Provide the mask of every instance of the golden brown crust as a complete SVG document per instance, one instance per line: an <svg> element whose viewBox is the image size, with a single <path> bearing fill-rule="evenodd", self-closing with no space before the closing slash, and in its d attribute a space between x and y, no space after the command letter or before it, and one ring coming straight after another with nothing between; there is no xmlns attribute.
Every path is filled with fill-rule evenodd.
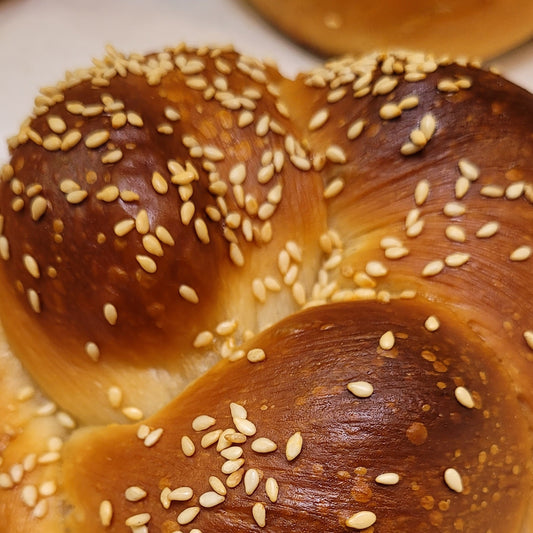
<svg viewBox="0 0 533 533"><path fill-rule="evenodd" d="M346 0L331 0L327 2L312 0L305 2L305 8L300 0L275 1L269 0L249 0L250 4L272 24L291 38L305 46L328 56L349 53L364 54L378 50L405 49L426 51L441 55L489 58L505 52L530 38L533 30L533 5L527 0L514 0L512 10L506 0L492 0L486 3L475 0L448 0L444 1L410 0L400 2L388 0L369 3Z"/></svg>
<svg viewBox="0 0 533 533"><path fill-rule="evenodd" d="M108 530L143 532L145 515L124 521L148 508L149 530L176 531L178 510L189 504L169 503L167 489L191 483L196 500L223 459L210 447L202 448L190 422L207 409L224 428L230 424L229 402L243 403L258 431L271 431L279 450L265 455L251 453L250 464L280 482L279 501L265 501L264 485L246 497L242 479L215 508L181 529L249 531L266 508L266 530L347 530L351 514L369 510L377 516L375 531L397 531L398 520L413 531L514 531L532 526L526 511L530 497L533 339L531 265L533 260L532 95L471 63L454 63L422 54L402 53L342 58L288 81L273 66L225 49L179 47L148 56L124 56L111 49L93 68L71 74L57 88L45 88L36 100L35 114L11 141L12 160L0 173L0 315L11 348L61 414L42 424L31 403L22 420L6 418L24 438L6 441L0 472L0 517L18 533L66 530L58 516L68 515L70 531L97 531L113 515ZM46 453L44 442L60 428L62 439L69 439L76 422L62 411L69 411L81 425L49 471L36 471L17 479L23 457ZM345 386L361 372L376 392L356 404L367 410L362 418L337 419L351 397ZM48 475L57 480L57 491L47 501L51 514L40 520L27 499ZM285 442L300 430L305 442L302 452L293 462L284 457ZM372 480L388 466L406 482L384 487ZM136 503L126 501L123 491L137 485L149 492ZM193 457L184 458L180 438L187 433L197 444ZM264 349L267 360L252 364L243 358L253 346ZM87 430L88 424L144 420L148 421ZM179 396L179 391L197 376L203 376ZM19 412L10 387L5 396ZM251 351L249 358L262 360L262 351ZM219 358L228 359L203 375ZM358 358L356 371L345 363ZM20 376L8 365L6 374Z"/></svg>
<svg viewBox="0 0 533 533"><path fill-rule="evenodd" d="M527 425L520 406L496 357L475 335L465 333L451 312L438 311L441 327L432 333L425 327L426 307L415 303L355 302L318 307L292 316L257 337L246 349L260 348L267 354L263 362L251 363L245 358L235 362L223 362L195 383L169 407L145 423L151 432L162 431L156 443L147 447L138 435L139 427L118 426L79 434L64 451L65 489L76 505L69 522L76 531L123 531L127 518L145 513L149 530L176 531L178 516L187 508L200 507L198 517L182 527L184 531L259 531L251 510L256 503L266 507L266 531L347 531L346 519L362 510L376 514L375 531L389 532L401 530L426 531L519 531L526 503L520 496L530 491L530 444L525 439ZM245 407L247 420L254 425L242 448L241 482L235 487L228 487L231 476L222 472L226 460L217 448L223 440L215 438L210 446L200 444L211 432L240 427L231 416L231 403ZM212 509L199 496L214 491L209 482L210 475L220 479L227 492ZM191 487L193 495L184 502L172 501L166 510L160 500L162 493L180 487ZM286 444L295 433L302 435L301 453L289 461L286 456ZM109 528L100 524L99 511L102 500L110 501L113 512ZM213 417L210 427L195 432L190 425L200 414ZM270 439L278 448L265 454L253 451L260 438ZM357 396L346 387L355 381L372 386L374 391ZM190 437L197 449L191 457L184 456L179 443L184 436ZM275 502L270 501L266 481L275 478L280 492ZM127 501L127 488L137 487L146 493L137 501ZM395 335L393 348L381 348L386 331ZM451 481L445 482L447 469L452 469ZM463 486L454 483L454 472ZM112 481L105 473L113 471Z"/></svg>

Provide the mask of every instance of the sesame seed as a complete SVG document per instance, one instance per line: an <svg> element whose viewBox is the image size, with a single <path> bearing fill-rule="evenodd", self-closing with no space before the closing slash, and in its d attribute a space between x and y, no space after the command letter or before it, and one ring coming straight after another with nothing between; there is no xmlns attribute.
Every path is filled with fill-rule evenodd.
<svg viewBox="0 0 533 533"><path fill-rule="evenodd" d="M387 473L389 472L378 475L375 479L376 483L384 485L394 485L399 483L400 478L398 474L396 473Z"/></svg>
<svg viewBox="0 0 533 533"><path fill-rule="evenodd" d="M269 453L277 450L277 446L275 442L265 437L261 437L254 440L251 444L251 449L257 453Z"/></svg>
<svg viewBox="0 0 533 533"><path fill-rule="evenodd" d="M99 510L99 515L102 526L106 527L110 526L112 520L113 514L113 510L111 502L108 500L104 500L100 503Z"/></svg>
<svg viewBox="0 0 533 533"><path fill-rule="evenodd" d="M108 152L102 155L101 158L102 163L107 164L112 164L117 162L121 160L123 156L123 152L119 149L115 149Z"/></svg>
<svg viewBox="0 0 533 533"><path fill-rule="evenodd" d="M187 285L183 284L178 289L180 296L189 302L195 304L199 302L199 298L195 290L191 287Z"/></svg>
<svg viewBox="0 0 533 533"><path fill-rule="evenodd" d="M192 506L187 508L180 512L177 518L178 524L182 525L186 525L192 522L196 518L200 511L200 507L196 506Z"/></svg>
<svg viewBox="0 0 533 533"><path fill-rule="evenodd" d="M228 321L223 321L218 324L215 329L216 333L221 336L227 336L232 334L236 331L238 324L236 320L226 320Z"/></svg>
<svg viewBox="0 0 533 533"><path fill-rule="evenodd" d="M124 126L127 122L127 118L126 113L119 111L121 112L116 112L112 114L111 120L111 124L114 129L118 129Z"/></svg>
<svg viewBox="0 0 533 533"><path fill-rule="evenodd" d="M373 386L369 383L365 381L359 381L355 382L351 382L347 384L347 389L355 396L361 398L367 398L371 396L374 391Z"/></svg>
<svg viewBox="0 0 533 533"><path fill-rule="evenodd" d="M419 102L419 97L415 95L411 95L404 98L399 102L398 106L403 110L407 110L412 109L418 106Z"/></svg>
<svg viewBox="0 0 533 533"><path fill-rule="evenodd" d="M31 508L35 506L37 502L38 496L37 488L33 485L25 485L22 489L21 494L21 498L23 503L27 506Z"/></svg>
<svg viewBox="0 0 533 533"><path fill-rule="evenodd" d="M213 417L206 415L200 415L192 421L192 427L194 431L203 431L213 426L217 422Z"/></svg>
<svg viewBox="0 0 533 533"><path fill-rule="evenodd" d="M474 401L470 392L463 386L459 386L454 390L455 397L460 404L466 407L471 409L475 406Z"/></svg>
<svg viewBox="0 0 533 533"><path fill-rule="evenodd" d="M420 124L420 129L426 140L431 139L435 131L436 127L436 118L430 113L426 113L422 118Z"/></svg>
<svg viewBox="0 0 533 533"><path fill-rule="evenodd" d="M256 502L252 507L252 514L254 519L256 523L259 527L265 527L266 523L266 509L264 504L260 502Z"/></svg>
<svg viewBox="0 0 533 533"><path fill-rule="evenodd" d="M61 138L54 134L50 134L43 138L42 143L43 148L44 148L49 151L55 151L60 150L62 145L62 141Z"/></svg>
<svg viewBox="0 0 533 533"><path fill-rule="evenodd" d="M145 272L150 273L155 273L157 269L157 265L153 259L148 256L140 254L139 254L135 256L138 263Z"/></svg>
<svg viewBox="0 0 533 533"><path fill-rule="evenodd" d="M362 530L370 527L376 522L377 518L373 512L369 511L361 511L354 514L347 519L345 525L349 528Z"/></svg>
<svg viewBox="0 0 533 533"><path fill-rule="evenodd" d="M444 473L444 480L447 486L452 490L459 493L463 492L463 484L461 476L457 470L453 468L447 468Z"/></svg>
<svg viewBox="0 0 533 533"><path fill-rule="evenodd" d="M126 115L127 116L127 120L129 124L135 127L143 127L144 124L142 119L140 115L139 114L132 111L128 111Z"/></svg>
<svg viewBox="0 0 533 533"><path fill-rule="evenodd" d="M303 171L307 171L310 170L311 166L311 162L304 156L300 156L296 154L292 154L291 156L290 154L290 160L293 165L298 169Z"/></svg>
<svg viewBox="0 0 533 533"><path fill-rule="evenodd" d="M437 85L437 89L442 92L454 93L459 91L459 88L454 81L448 78L443 78L445 79L440 80Z"/></svg>
<svg viewBox="0 0 533 533"><path fill-rule="evenodd" d="M466 212L466 208L464 205L457 202L448 202L443 209L444 214L449 217L457 217L462 215Z"/></svg>
<svg viewBox="0 0 533 533"><path fill-rule="evenodd" d="M524 182L517 182L508 186L505 191L505 197L510 200L514 200L519 198L524 192L525 188L525 186Z"/></svg>
<svg viewBox="0 0 533 533"><path fill-rule="evenodd" d="M135 225L135 220L131 219L125 219L115 224L114 229L115 234L120 237L124 236L132 230L134 229Z"/></svg>
<svg viewBox="0 0 533 533"><path fill-rule="evenodd" d="M200 218L196 218L194 221L194 226L195 232L200 241L205 244L209 244L210 240L207 226L204 220Z"/></svg>
<svg viewBox="0 0 533 533"><path fill-rule="evenodd" d="M79 131L75 130L71 130L65 134L62 139L60 148L62 151L66 151L72 148L77 145L80 140L82 139L82 135Z"/></svg>
<svg viewBox="0 0 533 533"><path fill-rule="evenodd" d="M210 345L213 341L214 337L212 333L209 331L203 331L198 334L193 342L193 346L196 348L206 347Z"/></svg>
<svg viewBox="0 0 533 533"><path fill-rule="evenodd" d="M345 163L347 159L345 154L343 150L340 146L334 145L330 145L326 150L325 155L328 160L334 163Z"/></svg>
<svg viewBox="0 0 533 533"><path fill-rule="evenodd" d="M143 246L146 251L151 254L160 257L164 255L164 253L161 245L157 238L154 235L148 234L143 236L142 241Z"/></svg>
<svg viewBox="0 0 533 533"><path fill-rule="evenodd" d="M122 389L120 387L116 386L110 386L107 392L108 399L110 404L113 408L117 408L121 405L123 397Z"/></svg>
<svg viewBox="0 0 533 533"><path fill-rule="evenodd" d="M135 219L135 226L138 233L142 235L148 233L150 225L148 214L145 209L141 209L138 213Z"/></svg>
<svg viewBox="0 0 533 533"><path fill-rule="evenodd" d="M62 180L59 186L60 190L65 194L67 194L73 192L80 191L81 188L79 184L74 181L70 179L64 179L66 180Z"/></svg>
<svg viewBox="0 0 533 533"><path fill-rule="evenodd" d="M265 360L266 356L265 351L260 348L256 348L248 351L246 356L249 362L253 363L260 362Z"/></svg>
<svg viewBox="0 0 533 533"><path fill-rule="evenodd" d="M101 146L107 142L110 138L110 134L108 130L97 130L86 137L85 144L87 148L97 148Z"/></svg>
<svg viewBox="0 0 533 533"><path fill-rule="evenodd" d="M163 428L158 428L153 430L145 437L144 441L144 445L147 447L151 447L157 443L160 439L163 433Z"/></svg>
<svg viewBox="0 0 533 533"><path fill-rule="evenodd" d="M325 189L322 196L326 199L329 199L334 197L341 193L343 189L345 184L342 178L337 177L330 182Z"/></svg>
<svg viewBox="0 0 533 533"><path fill-rule="evenodd" d="M425 328L429 331L431 332L435 331L440 328L440 323L437 317L433 315L430 315L426 320L424 324Z"/></svg>
<svg viewBox="0 0 533 533"><path fill-rule="evenodd" d="M412 155L419 152L420 151L422 147L412 142L407 142L402 145L400 151L402 155Z"/></svg>
<svg viewBox="0 0 533 533"><path fill-rule="evenodd" d="M224 496L214 491L209 491L200 495L199 499L199 503L202 507L207 508L211 508L224 502L225 498Z"/></svg>
<svg viewBox="0 0 533 533"><path fill-rule="evenodd" d="M277 501L279 493L279 486L277 482L274 478L271 477L266 480L265 485L265 489L267 496L270 500L270 501L274 503Z"/></svg>
<svg viewBox="0 0 533 533"><path fill-rule="evenodd" d="M133 406L127 406L123 408L121 412L130 420L135 421L141 420L144 416L143 412L138 408Z"/></svg>
<svg viewBox="0 0 533 533"><path fill-rule="evenodd" d="M481 188L480 193L482 196L490 198L499 198L503 197L505 193L505 189L502 187L498 185L486 185Z"/></svg>
<svg viewBox="0 0 533 533"><path fill-rule="evenodd" d="M390 350L394 347L395 341L395 337L392 331L390 330L389 330L382 335L379 340L379 345L381 349L386 350Z"/></svg>
<svg viewBox="0 0 533 533"><path fill-rule="evenodd" d="M192 440L187 436L183 436L181 439L181 449L185 456L190 457L195 454L195 446Z"/></svg>
<svg viewBox="0 0 533 533"><path fill-rule="evenodd" d="M448 225L445 230L445 234L448 239L454 242L465 242L466 238L466 233L464 229L460 226L456 225Z"/></svg>
<svg viewBox="0 0 533 533"><path fill-rule="evenodd" d="M232 460L228 460L224 462L221 468L222 473L227 474L231 474L239 470L245 462L243 458L239 458L241 459Z"/></svg>
<svg viewBox="0 0 533 533"><path fill-rule="evenodd" d="M109 185L100 190L96 195L96 199L107 202L111 202L115 200L119 197L119 188L113 185Z"/></svg>
<svg viewBox="0 0 533 533"><path fill-rule="evenodd" d="M422 276L427 277L434 276L438 274L443 270L445 265L443 260L435 260L430 262L423 268L422 272Z"/></svg>
<svg viewBox="0 0 533 533"><path fill-rule="evenodd" d="M244 261L244 256L241 249L240 248L237 243L231 242L229 248L229 252L230 258L235 265L241 267L244 265L245 259Z"/></svg>
<svg viewBox="0 0 533 533"><path fill-rule="evenodd" d="M530 258L533 252L532 246L524 245L515 249L509 256L511 261L524 261Z"/></svg>
<svg viewBox="0 0 533 533"><path fill-rule="evenodd" d="M467 159L459 159L458 166L460 171L462 175L471 181L477 180L480 174L480 171L478 167Z"/></svg>
<svg viewBox="0 0 533 533"><path fill-rule="evenodd" d="M170 246L174 246L175 242L170 233L165 227L159 225L159 226L156 227L155 232L156 236L162 243L167 245Z"/></svg>
<svg viewBox="0 0 533 533"><path fill-rule="evenodd" d="M216 443L219 439L222 433L222 430L218 429L219 430L214 430L203 435L201 441L201 447L205 449L211 446Z"/></svg>
<svg viewBox="0 0 533 533"><path fill-rule="evenodd" d="M125 491L125 496L126 500L133 502L135 502L139 501L143 499L147 496L147 492L141 488L137 486L129 486Z"/></svg>
<svg viewBox="0 0 533 533"><path fill-rule="evenodd" d="M185 486L179 487L173 490L168 493L168 499L171 501L186 501L190 500L193 496L193 492L192 488Z"/></svg>
<svg viewBox="0 0 533 533"><path fill-rule="evenodd" d="M92 342L87 342L85 345L85 353L95 362L97 362L100 356L100 351L96 343Z"/></svg>
<svg viewBox="0 0 533 533"><path fill-rule="evenodd" d="M170 106L166 106L164 110L164 114L167 119L174 122L180 120L180 115L178 111L174 108Z"/></svg>
<svg viewBox="0 0 533 533"><path fill-rule="evenodd" d="M310 131L314 131L318 129L324 125L329 118L330 114L328 109L324 108L316 112L311 118L308 124L308 128Z"/></svg>
<svg viewBox="0 0 533 533"><path fill-rule="evenodd" d="M300 454L302 450L303 444L303 439L301 434L302 433L298 431L291 435L288 440L286 446L285 454L288 461L291 461L297 458Z"/></svg>
<svg viewBox="0 0 533 533"><path fill-rule="evenodd" d="M110 303L106 303L103 307L103 310L104 316L107 321L110 325L115 325L117 321L118 317L117 309L114 305Z"/></svg>
<svg viewBox="0 0 533 533"><path fill-rule="evenodd" d="M379 116L384 120L390 120L398 117L402 114L402 110L397 104L393 103L387 103L382 106L379 111Z"/></svg>
<svg viewBox="0 0 533 533"><path fill-rule="evenodd" d="M36 279L40 279L40 270L37 262L34 257L28 254L23 254L23 262L26 269L31 276Z"/></svg>
<svg viewBox="0 0 533 533"><path fill-rule="evenodd" d="M259 485L260 481L260 475L257 469L252 468L247 470L244 476L244 483L245 491L247 495L252 495L255 491Z"/></svg>
<svg viewBox="0 0 533 533"><path fill-rule="evenodd" d="M225 496L227 492L226 488L223 482L217 477L213 475L209 477L209 483L212 489L218 494L222 496Z"/></svg>
<svg viewBox="0 0 533 533"><path fill-rule="evenodd" d="M419 206L423 205L427 199L429 194L429 181L425 179L421 179L417 184L415 188L415 194L414 192L415 202L418 207Z"/></svg>
<svg viewBox="0 0 533 533"><path fill-rule="evenodd" d="M457 252L448 255L445 259L445 264L450 267L458 267L464 265L470 258L470 254L466 253Z"/></svg>
<svg viewBox="0 0 533 533"><path fill-rule="evenodd" d="M254 423L249 420L245 418L238 417L234 417L233 422L237 430L241 433L246 436L251 436L255 435L256 431L256 427Z"/></svg>

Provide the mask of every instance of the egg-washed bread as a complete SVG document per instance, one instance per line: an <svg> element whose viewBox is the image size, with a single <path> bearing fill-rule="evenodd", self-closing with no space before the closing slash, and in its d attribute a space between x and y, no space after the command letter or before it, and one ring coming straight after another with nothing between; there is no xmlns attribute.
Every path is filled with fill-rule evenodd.
<svg viewBox="0 0 533 533"><path fill-rule="evenodd" d="M69 72L61 84L41 89L32 115L10 141L11 159L0 172L0 315L9 347L2 362L4 413L1 435L0 516L14 533L61 531L191 532L228 531L398 531L398 522L415 531L525 532L530 531L533 311L533 99L531 94L471 62L453 62L422 53L398 52L339 58L289 80L272 63L241 55L231 48L193 48L182 45L155 54L126 56L111 48L88 69ZM223 451L231 428L242 450Z"/></svg>
<svg viewBox="0 0 533 533"><path fill-rule="evenodd" d="M511 4L505 0L378 0L371 2L348 0L306 0L249 0L249 4L262 16L282 33L304 46L327 56L348 53L360 54L375 50L408 49L420 49L440 55L488 58L501 54L533 37L533 4L528 0L514 0Z"/></svg>

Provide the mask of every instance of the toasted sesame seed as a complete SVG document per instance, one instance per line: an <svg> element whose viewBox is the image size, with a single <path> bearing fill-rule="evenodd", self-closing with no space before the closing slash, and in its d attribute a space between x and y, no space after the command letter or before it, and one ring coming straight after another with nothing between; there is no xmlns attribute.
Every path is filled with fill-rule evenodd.
<svg viewBox="0 0 533 533"><path fill-rule="evenodd" d="M203 431L213 426L217 422L213 417L206 415L198 415L192 422L192 427L194 431Z"/></svg>
<svg viewBox="0 0 533 533"><path fill-rule="evenodd" d="M415 200L415 205L419 206L423 205L427 199L429 194L429 181L425 179L421 179L416 185L414 194Z"/></svg>
<svg viewBox="0 0 533 533"><path fill-rule="evenodd" d="M49 151L55 151L60 150L62 145L62 141L60 137L54 134L50 134L43 138L42 143L43 148L44 148Z"/></svg>
<svg viewBox="0 0 533 533"><path fill-rule="evenodd" d="M40 279L40 270L37 262L34 257L29 254L23 254L23 262L26 269L31 276L36 279Z"/></svg>
<svg viewBox="0 0 533 533"><path fill-rule="evenodd" d="M163 428L158 428L153 430L145 437L144 442L144 446L149 447L151 447L155 445L160 439L163 433Z"/></svg>
<svg viewBox="0 0 533 533"><path fill-rule="evenodd" d="M195 446L192 440L187 436L183 436L181 439L181 449L185 456L190 457L195 454Z"/></svg>
<svg viewBox="0 0 533 533"><path fill-rule="evenodd" d="M443 260L434 260L425 265L422 271L422 276L427 277L434 276L438 274L443 270L445 265Z"/></svg>
<svg viewBox="0 0 533 533"><path fill-rule="evenodd" d="M457 202L448 202L443 209L444 214L449 217L457 217L462 215L466 212L466 208L464 205Z"/></svg>
<svg viewBox="0 0 533 533"><path fill-rule="evenodd" d="M297 458L300 454L302 450L303 444L303 438L300 431L298 431L291 435L288 440L286 446L285 454L288 461L291 461Z"/></svg>
<svg viewBox="0 0 533 533"><path fill-rule="evenodd" d="M137 214L135 221L135 226L138 233L143 235L149 232L150 224L148 214L145 209L141 209Z"/></svg>
<svg viewBox="0 0 533 533"><path fill-rule="evenodd" d="M163 249L159 241L155 236L150 234L145 234L142 239L142 243L145 250L149 253L158 257L160 257L164 255Z"/></svg>
<svg viewBox="0 0 533 533"><path fill-rule="evenodd" d="M374 390L373 386L369 383L365 381L358 381L354 382L347 383L347 389L355 396L362 398L368 398L373 394Z"/></svg>
<svg viewBox="0 0 533 533"><path fill-rule="evenodd" d="M109 185L101 189L96 195L96 199L107 202L111 202L115 200L119 197L119 188L113 185Z"/></svg>
<svg viewBox="0 0 533 533"><path fill-rule="evenodd" d="M447 468L444 473L444 480L447 486L452 490L459 493L463 492L463 484L461 476L457 470L453 468Z"/></svg>
<svg viewBox="0 0 533 533"><path fill-rule="evenodd" d="M244 261L244 256L241 249L240 248L237 243L231 242L229 248L229 252L230 258L235 265L241 267L244 265L245 259Z"/></svg>
<svg viewBox="0 0 533 533"><path fill-rule="evenodd" d="M87 136L85 140L85 144L87 148L97 148L101 146L107 142L110 138L110 134L108 130L97 130Z"/></svg>
<svg viewBox="0 0 533 533"><path fill-rule="evenodd" d="M85 352L93 361L97 362L100 356L100 351L96 343L92 342L87 342L85 345Z"/></svg>
<svg viewBox="0 0 533 533"><path fill-rule="evenodd" d="M279 486L275 478L270 477L266 479L265 485L265 489L267 496L270 500L270 501L274 503L277 501L279 493Z"/></svg>
<svg viewBox="0 0 533 533"><path fill-rule="evenodd" d="M88 196L88 192L84 190L77 190L79 191L74 191L67 193L66 198L69 203L74 204L79 204L83 202Z"/></svg>
<svg viewBox="0 0 533 533"><path fill-rule="evenodd" d="M458 267L464 265L470 258L470 254L461 252L457 252L447 255L444 261L446 266L453 267Z"/></svg>
<svg viewBox="0 0 533 533"><path fill-rule="evenodd" d="M74 181L70 179L65 179L60 182L59 189L65 194L67 194L73 192L79 191L81 190L81 186L77 183Z"/></svg>
<svg viewBox="0 0 533 533"><path fill-rule="evenodd" d="M148 256L140 254L136 254L136 259L141 268L148 273L155 273L157 269L157 265L155 261L151 258Z"/></svg>
<svg viewBox="0 0 533 533"><path fill-rule="evenodd" d="M465 230L461 226L455 225L448 225L445 230L445 234L448 239L454 242L466 242L466 234Z"/></svg>
<svg viewBox="0 0 533 533"><path fill-rule="evenodd" d="M222 496L225 496L227 492L226 488L223 482L217 477L213 475L209 477L209 484L214 491L218 494Z"/></svg>
<svg viewBox="0 0 533 533"><path fill-rule="evenodd" d="M382 335L379 340L379 345L381 349L386 350L391 350L394 346L395 342L395 338L394 333L390 330L389 330Z"/></svg>
<svg viewBox="0 0 533 533"><path fill-rule="evenodd" d="M277 446L275 442L265 437L261 437L254 440L251 444L251 449L257 453L269 453L277 450Z"/></svg>
<svg viewBox="0 0 533 533"><path fill-rule="evenodd" d="M308 124L308 129L311 131L317 130L325 124L329 118L330 114L329 110L327 108L323 108L316 112L311 118Z"/></svg>
<svg viewBox="0 0 533 533"><path fill-rule="evenodd" d="M256 348L249 350L246 355L248 361L254 363L263 361L266 359L266 355L263 349L259 348Z"/></svg>
<svg viewBox="0 0 533 533"><path fill-rule="evenodd" d="M377 518L373 512L369 511L361 511L354 514L347 519L345 525L349 528L362 530L370 527L376 522Z"/></svg>
<svg viewBox="0 0 533 533"><path fill-rule="evenodd" d="M197 236L202 243L207 244L210 242L209 234L207 226L204 220L200 218L196 218L194 221L194 226L195 232Z"/></svg>
<svg viewBox="0 0 533 533"><path fill-rule="evenodd" d="M138 421L140 420L144 417L144 413L138 408L134 406L127 406L123 408L121 412L130 420L134 421Z"/></svg>
<svg viewBox="0 0 533 533"><path fill-rule="evenodd" d="M445 79L440 80L437 85L437 89L442 92L454 93L459 91L459 88L453 80L448 78L443 78Z"/></svg>
<svg viewBox="0 0 533 533"><path fill-rule="evenodd" d="M111 502L108 500L104 500L100 503L99 510L99 515L102 526L106 527L110 526L112 520L113 514L113 510Z"/></svg>
<svg viewBox="0 0 533 533"><path fill-rule="evenodd" d="M498 185L486 185L481 188L480 193L483 196L490 198L499 198L503 197L505 193L505 189L502 187Z"/></svg>
<svg viewBox="0 0 533 533"><path fill-rule="evenodd" d="M420 151L422 147L412 142L406 142L401 146L400 151L402 155L412 155L419 152Z"/></svg>
<svg viewBox="0 0 533 533"><path fill-rule="evenodd" d="M346 155L341 147L336 145L330 145L326 150L325 155L328 160L334 163L345 163L347 159Z"/></svg>
<svg viewBox="0 0 533 533"><path fill-rule="evenodd" d="M180 296L189 302L195 304L199 302L199 298L195 290L191 287L187 285L183 284L178 289Z"/></svg>
<svg viewBox="0 0 533 533"><path fill-rule="evenodd" d="M256 502L252 507L252 514L254 519L256 523L259 527L266 527L266 509L264 504L260 502Z"/></svg>
<svg viewBox="0 0 533 533"><path fill-rule="evenodd" d="M193 496L193 492L192 488L186 486L182 486L172 490L168 495L168 499L171 501L186 501L190 500Z"/></svg>
<svg viewBox="0 0 533 533"><path fill-rule="evenodd" d="M388 472L378 475L375 479L376 483L384 485L395 485L399 483L400 478L398 474L396 473Z"/></svg>
<svg viewBox="0 0 533 533"><path fill-rule="evenodd" d="M117 321L118 317L118 313L116 308L112 303L107 303L103 305L103 310L104 316L107 321L110 325L115 325Z"/></svg>
<svg viewBox="0 0 533 533"><path fill-rule="evenodd" d="M245 418L238 417L234 417L233 422L237 430L241 433L246 436L252 436L256 434L256 427L254 423L249 420Z"/></svg>
<svg viewBox="0 0 533 533"><path fill-rule="evenodd" d="M412 109L418 106L419 102L419 97L415 95L411 95L404 98L399 102L398 106L403 110L407 110Z"/></svg>
<svg viewBox="0 0 533 533"><path fill-rule="evenodd" d="M156 227L155 232L156 237L164 244L168 245L169 246L174 246L175 242L170 233L165 227L159 225L159 226Z"/></svg>
<svg viewBox="0 0 533 533"><path fill-rule="evenodd" d="M63 151L67 151L77 145L82 138L82 134L77 130L70 130L62 137L60 149Z"/></svg>
<svg viewBox="0 0 533 533"><path fill-rule="evenodd" d="M137 486L129 486L125 491L125 496L126 500L133 502L135 502L139 501L143 499L147 496L147 492L143 489Z"/></svg>
<svg viewBox="0 0 533 533"><path fill-rule="evenodd" d="M412 143L417 146L422 147L427 143L428 139L424 134L422 130L420 129L413 129L411 132L409 137Z"/></svg>
<svg viewBox="0 0 533 533"><path fill-rule="evenodd" d="M133 219L125 219L115 224L114 229L115 234L120 237L124 236L132 230L134 229L135 225L135 220Z"/></svg>
<svg viewBox="0 0 533 533"><path fill-rule="evenodd" d="M224 496L214 491L209 491L204 493L199 496L199 503L202 507L207 508L211 508L216 506L224 502L225 498Z"/></svg>
<svg viewBox="0 0 533 533"><path fill-rule="evenodd" d="M524 261L530 258L533 252L532 246L524 245L517 248L511 253L509 257L511 261Z"/></svg>
<svg viewBox="0 0 533 533"><path fill-rule="evenodd" d="M245 461L242 457L238 459L234 460L228 460L224 462L221 468L222 473L227 474L231 474L237 471L241 468Z"/></svg>
<svg viewBox="0 0 533 533"><path fill-rule="evenodd" d="M290 160L293 165L298 169L303 171L307 171L310 170L311 166L311 162L310 161L307 157L298 155L297 154L294 154L290 155Z"/></svg>
<svg viewBox="0 0 533 533"><path fill-rule="evenodd" d="M467 159L459 159L458 166L460 171L462 175L471 181L477 180L480 174L480 171L478 167Z"/></svg>
<svg viewBox="0 0 533 533"><path fill-rule="evenodd" d="M426 113L422 118L420 122L420 129L424 136L426 140L430 140L435 132L436 126L436 121L435 116L430 113Z"/></svg>
<svg viewBox="0 0 533 533"><path fill-rule="evenodd" d="M402 113L402 109L397 104L393 103L387 103L382 106L379 111L379 116L384 120L390 120L399 117Z"/></svg>
<svg viewBox="0 0 533 533"><path fill-rule="evenodd" d="M129 124L135 127L143 127L144 123L141 117L138 113L132 111L128 111L126 115L127 116L127 120Z"/></svg>
<svg viewBox="0 0 533 533"><path fill-rule="evenodd" d="M472 409L475 405L475 404L471 394L466 388L462 386L457 386L454 392L457 401L463 406Z"/></svg>

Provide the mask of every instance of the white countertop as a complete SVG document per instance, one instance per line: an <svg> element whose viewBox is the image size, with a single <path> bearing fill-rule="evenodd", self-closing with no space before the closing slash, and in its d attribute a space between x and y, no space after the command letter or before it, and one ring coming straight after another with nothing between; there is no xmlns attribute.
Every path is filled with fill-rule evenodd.
<svg viewBox="0 0 533 533"><path fill-rule="evenodd" d="M41 86L54 84L63 77L65 71L89 65L92 57L102 57L106 43L110 43L122 52L148 52L177 44L182 41L195 45L219 45L231 43L241 52L263 58L273 58L284 74L291 76L318 63L319 59L282 37L241 0L0 0L0 163L7 160L8 154L5 139L17 132L19 124L32 111L34 98ZM491 62L509 79L533 92L533 41Z"/></svg>

